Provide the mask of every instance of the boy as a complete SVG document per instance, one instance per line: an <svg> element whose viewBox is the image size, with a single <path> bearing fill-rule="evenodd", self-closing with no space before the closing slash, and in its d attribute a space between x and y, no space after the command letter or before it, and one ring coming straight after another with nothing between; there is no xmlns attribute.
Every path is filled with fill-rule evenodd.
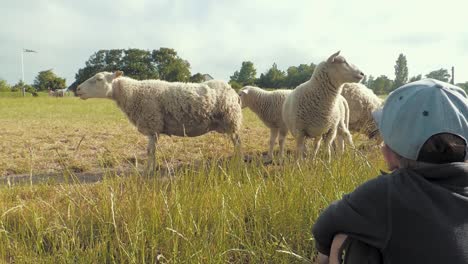
<svg viewBox="0 0 468 264"><path fill-rule="evenodd" d="M384 141L382 151L385 160L392 173L380 176L365 183L339 201L332 203L320 216L312 229L321 263L327 263L330 254L330 262L338 261L339 249L346 239L347 250L344 263L372 263L468 263L468 165L467 161L468 117L468 101L466 93L461 89L450 84L430 79L426 79L405 85L391 93L382 109L373 113Z"/></svg>

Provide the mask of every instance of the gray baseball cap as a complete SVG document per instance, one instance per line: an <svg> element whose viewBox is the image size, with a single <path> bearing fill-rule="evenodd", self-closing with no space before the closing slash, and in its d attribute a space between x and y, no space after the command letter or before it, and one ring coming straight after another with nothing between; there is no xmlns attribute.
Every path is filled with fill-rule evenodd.
<svg viewBox="0 0 468 264"><path fill-rule="evenodd" d="M467 143L468 135L468 97L464 90L451 84L432 79L425 79L415 82L409 83L393 91L387 98L384 107L372 113L385 143L394 151L403 157L413 160L417 160L420 149L423 145L431 136L442 133L449 133L462 137Z"/></svg>

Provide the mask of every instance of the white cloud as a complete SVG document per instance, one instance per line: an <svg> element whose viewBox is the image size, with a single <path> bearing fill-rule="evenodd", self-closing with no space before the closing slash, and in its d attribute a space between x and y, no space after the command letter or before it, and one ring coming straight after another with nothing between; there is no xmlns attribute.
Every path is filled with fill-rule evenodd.
<svg viewBox="0 0 468 264"><path fill-rule="evenodd" d="M58 75L66 77L69 84L74 80L74 75L92 53L100 49L125 48L157 49L162 46L176 49L180 56L191 63L193 72L209 73L217 78L226 79L246 60L254 61L258 74L266 71L275 61L281 69L302 63L319 62L338 49L366 73L374 76L384 74L393 79L393 66L399 53L404 53L408 60L410 75L423 74L441 68L456 67L456 81L468 81L468 33L464 21L466 5L462 0L447 0L442 3L418 0L414 1L374 1L368 0L346 1L318 1L304 0L292 1L204 0L200 1L164 0L64 1L22 1L9 1L2 5L8 25L0 28L0 76L13 84L21 77L20 50L24 48L38 49L38 54L25 54L25 76L28 83L32 82L38 71L53 68Z"/></svg>

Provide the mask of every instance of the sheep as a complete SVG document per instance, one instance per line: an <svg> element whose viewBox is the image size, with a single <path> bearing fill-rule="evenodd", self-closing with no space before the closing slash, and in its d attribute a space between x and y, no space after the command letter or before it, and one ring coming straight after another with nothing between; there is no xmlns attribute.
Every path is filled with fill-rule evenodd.
<svg viewBox="0 0 468 264"><path fill-rule="evenodd" d="M365 85L358 83L344 83L342 90L342 94L349 104L350 111L349 130L357 132L361 132L368 136L369 139L378 136L378 129L376 124L372 116L372 112L380 108L383 104L383 100L378 97L372 90L368 89Z"/></svg>
<svg viewBox="0 0 468 264"><path fill-rule="evenodd" d="M65 93L64 89L58 89L54 91L54 96L58 97L62 97L66 94Z"/></svg>
<svg viewBox="0 0 468 264"><path fill-rule="evenodd" d="M242 108L249 107L262 121L270 130L270 136L268 156L269 158L273 158L273 151L276 139L279 134L279 157L282 158L284 151L284 143L288 130L281 116L282 106L285 99L291 92L293 90L284 90L266 91L260 88L252 86L244 86L239 92Z"/></svg>
<svg viewBox="0 0 468 264"><path fill-rule="evenodd" d="M335 139L334 143L339 153L342 153L344 150L344 145L346 140L353 148L354 146L349 130L350 109L347 101L342 95L338 95L337 101L339 108L340 115L340 119L338 123L336 141Z"/></svg>
<svg viewBox="0 0 468 264"><path fill-rule="evenodd" d="M300 85L293 90L286 99L283 105L282 116L289 130L296 139L297 153L297 157L304 157L305 153L305 138L315 138L315 145L313 155L315 157L322 141L322 135L325 139L325 143L329 162L331 158L330 144L335 138L338 131L348 143L352 144L352 139L345 123L345 113L339 103L338 95L340 95L343 83L348 82L358 82L363 78L364 74L355 66L347 62L345 58L339 55L338 51L316 67L312 75L310 80Z"/></svg>
<svg viewBox="0 0 468 264"><path fill-rule="evenodd" d="M139 81L123 76L123 71L116 71L115 73L107 72L98 73L81 84L76 88L76 93L81 99L96 98L109 98L115 101L118 107L126 114L128 118L137 128L139 132L148 137L147 155L148 154L147 172L153 174L155 170L156 145L159 135L163 134L168 135L194 137L202 135L210 131L229 134L234 146L235 152L240 154L240 139L239 134L242 122L242 111L237 93L225 82L212 80L202 83L192 83L168 82L160 80L147 80Z"/></svg>

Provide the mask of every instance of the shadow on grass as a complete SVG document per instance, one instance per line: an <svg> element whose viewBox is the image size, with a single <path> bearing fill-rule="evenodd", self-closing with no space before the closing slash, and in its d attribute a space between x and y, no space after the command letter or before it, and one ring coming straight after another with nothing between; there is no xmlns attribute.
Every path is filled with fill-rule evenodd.
<svg viewBox="0 0 468 264"><path fill-rule="evenodd" d="M131 166L116 168L95 168L90 171L75 170L72 168L58 172L52 173L15 174L0 177L0 186L4 186L48 184L88 184L100 182L105 178L120 177L125 177L137 174L143 176L145 175L144 166L142 165L137 167ZM158 165L155 175L162 179L168 179L176 174L176 172L186 168L195 169L200 169L204 166L220 165L232 161L236 157L231 156L222 158L210 158L206 160L197 160L190 163L178 161L164 162ZM259 165L267 166L275 163L268 157L266 152L258 153L250 153L243 155L242 159L243 163L256 163Z"/></svg>

